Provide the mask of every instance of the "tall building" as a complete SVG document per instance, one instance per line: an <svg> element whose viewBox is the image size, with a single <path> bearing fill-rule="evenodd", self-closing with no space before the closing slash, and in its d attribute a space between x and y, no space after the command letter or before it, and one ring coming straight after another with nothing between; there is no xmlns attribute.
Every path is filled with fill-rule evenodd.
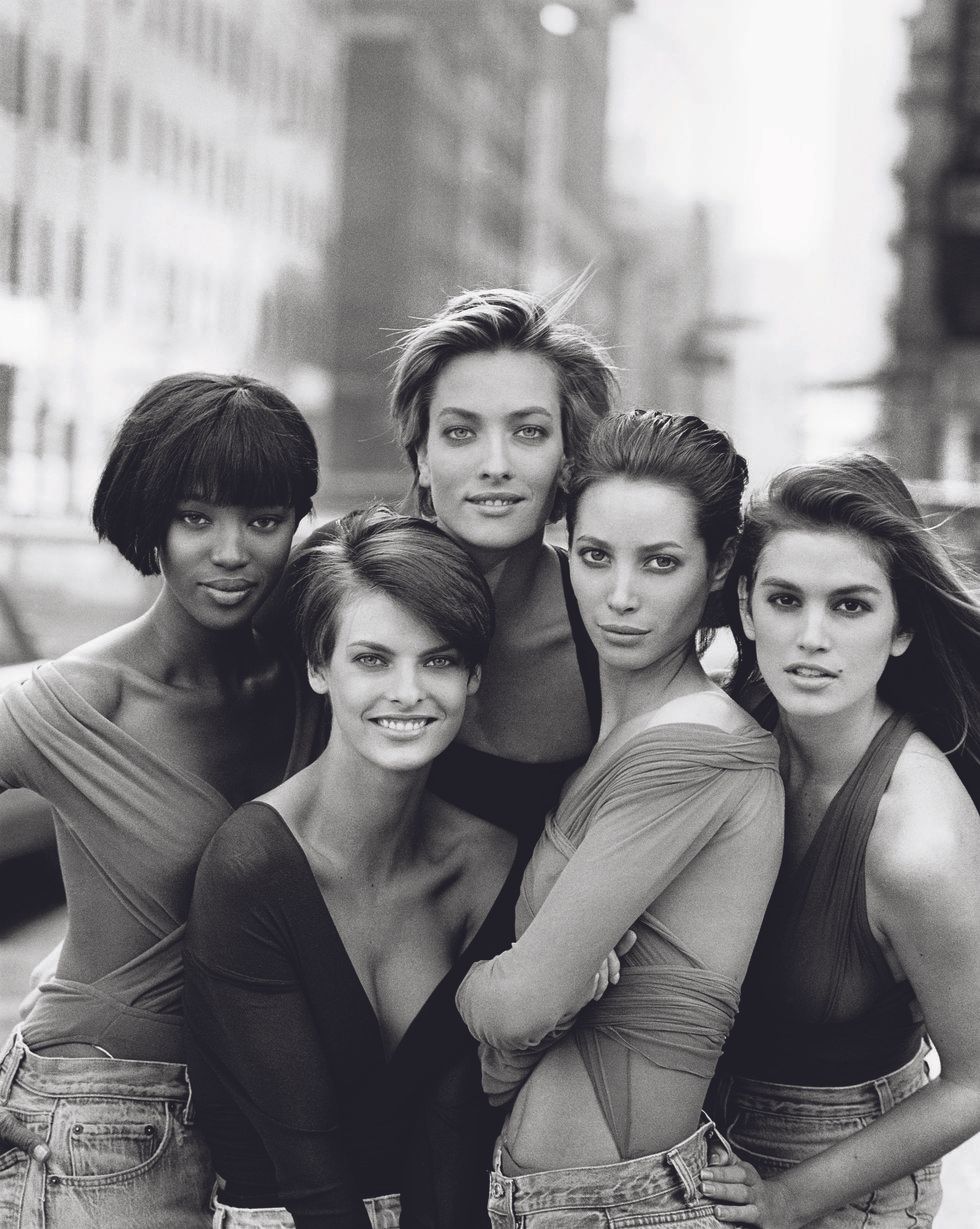
<svg viewBox="0 0 980 1229"><path fill-rule="evenodd" d="M339 139L342 48L331 2L270 0L244 5L232 0L0 0L0 512L65 514L86 506L118 417L144 387L164 374L187 369L248 370L271 377L296 394L314 419L329 399L329 374L323 367L324 268L338 209L335 148Z"/></svg>
<svg viewBox="0 0 980 1229"><path fill-rule="evenodd" d="M336 261L335 341L330 364L336 376L332 443L327 452L333 486L398 490L404 483L384 408L394 333L436 310L449 295L468 286L514 284L548 291L607 255L604 176L604 120L608 25L616 13L631 7L625 0L578 0L574 4L544 6L531 0L352 0L348 17L342 209ZM596 324L609 323L600 276L582 310Z"/></svg>
<svg viewBox="0 0 980 1229"><path fill-rule="evenodd" d="M893 355L888 371L885 416L881 429L886 445L912 477L967 485L980 480L980 0L925 0L921 11L910 23L910 80L902 101L908 120L908 146L896 172L904 195L904 223L894 242L900 262L900 289L892 311Z"/></svg>

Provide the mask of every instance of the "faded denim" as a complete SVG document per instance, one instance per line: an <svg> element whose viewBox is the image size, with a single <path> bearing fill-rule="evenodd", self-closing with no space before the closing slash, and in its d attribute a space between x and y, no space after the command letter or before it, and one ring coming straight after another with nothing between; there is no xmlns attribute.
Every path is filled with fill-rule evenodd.
<svg viewBox="0 0 980 1229"><path fill-rule="evenodd" d="M754 1166L764 1178L772 1176L850 1136L928 1083L923 1051L899 1070L865 1083L838 1087L816 1087L776 1084L739 1077L721 1076L714 1086L712 1106L735 1152ZM810 1223L806 1229L930 1229L941 1202L940 1162L936 1162Z"/></svg>
<svg viewBox="0 0 980 1229"><path fill-rule="evenodd" d="M210 1225L209 1198L214 1179L209 1152L203 1137L192 1126L191 1094L184 1066L177 1064L96 1058L46 1057L32 1053L15 1030L0 1058L0 1104L49 1145L52 1155L42 1165L17 1147L0 1151L0 1225L8 1229L205 1229Z"/></svg>
<svg viewBox="0 0 980 1229"><path fill-rule="evenodd" d="M708 1144L716 1128L708 1121L692 1135L667 1151L614 1164L538 1172L509 1178L501 1170L502 1147L499 1141L495 1152L488 1206L493 1229L675 1229L722 1229L711 1204L701 1192L700 1173L707 1163Z"/></svg>

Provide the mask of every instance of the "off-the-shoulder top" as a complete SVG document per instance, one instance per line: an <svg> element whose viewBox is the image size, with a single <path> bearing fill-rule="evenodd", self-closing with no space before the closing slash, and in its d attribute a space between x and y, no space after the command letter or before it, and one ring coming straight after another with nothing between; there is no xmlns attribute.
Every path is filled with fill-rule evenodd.
<svg viewBox="0 0 980 1229"><path fill-rule="evenodd" d="M24 1025L24 1038L31 1046L84 1043L101 1047L114 1056L173 1062L184 1061L181 1032L182 942L196 868L207 843L233 807L205 780L175 765L104 717L66 680L54 662L39 666L25 682L0 694L0 787L31 789L53 804L61 856L95 879L114 904L118 948L121 934L131 954L117 968L89 984L57 977L42 984L40 998ZM320 700L295 678L296 717L286 777L305 765L322 739Z"/></svg>

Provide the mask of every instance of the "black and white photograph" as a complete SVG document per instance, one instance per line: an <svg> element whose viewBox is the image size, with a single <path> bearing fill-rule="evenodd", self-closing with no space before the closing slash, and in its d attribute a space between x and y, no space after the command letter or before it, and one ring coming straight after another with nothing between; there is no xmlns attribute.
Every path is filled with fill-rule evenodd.
<svg viewBox="0 0 980 1229"><path fill-rule="evenodd" d="M980 1194L980 0L0 0L0 1229L979 1229Z"/></svg>

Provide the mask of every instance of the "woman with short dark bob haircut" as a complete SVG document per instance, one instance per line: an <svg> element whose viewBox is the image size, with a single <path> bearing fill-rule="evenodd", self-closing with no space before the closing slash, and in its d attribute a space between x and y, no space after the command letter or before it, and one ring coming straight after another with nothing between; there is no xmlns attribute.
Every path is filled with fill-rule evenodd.
<svg viewBox="0 0 980 1229"><path fill-rule="evenodd" d="M727 435L694 417L638 412L604 419L578 458L568 488L572 582L586 628L599 654L603 719L598 744L547 820L524 875L517 910L517 942L499 956L474 965L457 994L459 1010L481 1045L485 1089L510 1110L496 1151L489 1203L494 1229L717 1226L697 1181L714 1127L701 1116L704 1097L738 1005L739 988L777 871L781 846L782 793L775 742L706 675L695 645L733 557L747 468ZM636 942L623 956L620 977L599 1002L590 1003L590 966L629 930Z"/></svg>
<svg viewBox="0 0 980 1229"><path fill-rule="evenodd" d="M160 593L144 615L38 668L26 682L0 696L0 787L29 787L53 804L68 909L68 929L55 974L43 982L30 1013L8 1043L0 1064L0 1136L11 1146L0 1163L0 1220L6 1226L46 1224L51 1229L205 1226L213 1174L205 1142L195 1127L185 1070L181 1015L182 943L194 872L207 842L233 808L308 763L323 736L306 684L252 629L252 616L283 573L297 521L309 511L317 482L316 444L297 409L282 394L253 378L192 373L162 379L140 398L120 428L98 487L93 512L95 526L141 573L162 575Z"/></svg>
<svg viewBox="0 0 980 1229"><path fill-rule="evenodd" d="M924 522L908 490L889 465L869 454L788 469L751 503L728 597L741 610L734 692L777 731L787 796L786 855L753 960L714 1099L741 1164L710 1166L705 1191L734 1205L718 1209L720 1219L780 1229L804 1225L830 1229L931 1225L940 1200L938 1158L980 1129L980 824L975 803L980 759L980 607L965 575ZM943 1069L930 1083L924 1063L924 1035L936 1045Z"/></svg>
<svg viewBox="0 0 980 1229"><path fill-rule="evenodd" d="M493 627L492 601L483 576L466 552L429 522L377 508L342 517L290 564L294 606L311 687L331 699L331 740L316 762L226 819L202 858L187 929L185 998L191 1076L201 1119L222 1183L214 1225L278 1229L398 1229L474 1229L485 1223L486 1172L497 1122L482 1093L475 1046L453 1007L455 991L472 960L493 955L511 941L518 876L513 836L426 792L429 764L454 738L478 679Z"/></svg>
<svg viewBox="0 0 980 1229"><path fill-rule="evenodd" d="M546 525L562 518L568 470L596 425L610 411L616 392L616 376L605 349L584 329L566 318L585 283L581 278L562 294L548 298L508 288L466 291L449 300L440 312L402 335L389 399L397 435L411 466L418 509L464 547L479 564L494 594L497 622L479 693L470 701L459 738L434 764L429 787L441 797L512 831L529 851L565 779L584 759L594 741L600 715L596 654L583 628L571 590L566 552L544 543Z"/></svg>

